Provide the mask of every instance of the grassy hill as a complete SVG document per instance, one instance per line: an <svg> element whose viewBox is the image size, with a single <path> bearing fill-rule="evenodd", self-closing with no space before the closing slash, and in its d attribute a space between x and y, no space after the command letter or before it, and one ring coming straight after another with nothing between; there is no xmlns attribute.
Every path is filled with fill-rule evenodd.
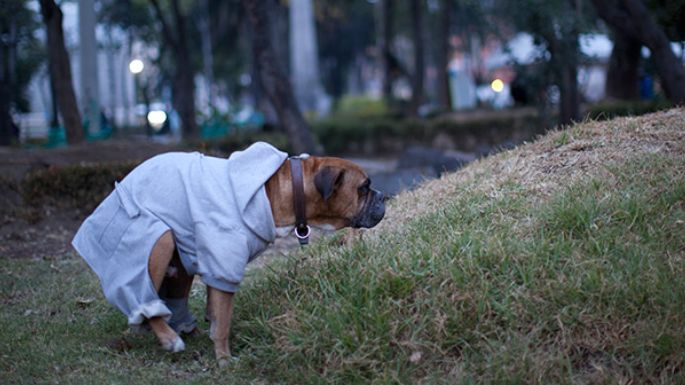
<svg viewBox="0 0 685 385"><path fill-rule="evenodd" d="M175 356L160 352L153 337L125 333L125 318L104 302L95 277L75 255L39 260L9 260L2 264L0 335L0 377L11 383L268 383L301 384L335 383L554 384L685 384L685 108L645 116L581 124L548 135L531 144L480 161L392 200L384 223L347 247L336 247L334 240L324 241L250 277L238 295L231 342L233 353L241 358L224 370L214 366L210 341L204 336L187 340L188 350ZM205 293L199 285L192 290L195 313L202 314Z"/></svg>

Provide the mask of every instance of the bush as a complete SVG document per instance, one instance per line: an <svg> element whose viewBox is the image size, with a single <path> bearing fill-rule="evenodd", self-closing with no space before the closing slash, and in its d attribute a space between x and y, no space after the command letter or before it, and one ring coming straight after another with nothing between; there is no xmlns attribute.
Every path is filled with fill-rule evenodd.
<svg viewBox="0 0 685 385"><path fill-rule="evenodd" d="M412 133L407 132L410 126L407 120L402 120L384 117L363 118L336 116L320 120L312 124L312 129L315 135L324 147L327 153L332 153L337 154L349 152L360 152L366 143L371 142L376 142L382 138L400 138Z"/></svg>
<svg viewBox="0 0 685 385"><path fill-rule="evenodd" d="M216 139L203 141L195 143L191 143L191 147L203 152L217 152L223 155L227 155L235 151L243 149L252 144L259 141L266 142L283 151L290 152L291 148L288 138L284 133L276 132L252 131L236 131L232 133Z"/></svg>
<svg viewBox="0 0 685 385"><path fill-rule="evenodd" d="M607 120L623 116L633 116L642 115L670 108L673 106L670 102L662 100L655 100L653 101L613 101L603 102L590 106L586 114L589 119L598 120Z"/></svg>
<svg viewBox="0 0 685 385"><path fill-rule="evenodd" d="M383 100L370 98L365 96L343 96L337 103L334 115L339 115L352 116L360 118L373 116L377 117L386 115L388 111Z"/></svg>
<svg viewBox="0 0 685 385"><path fill-rule="evenodd" d="M465 151L474 151L474 142L489 145L498 145L505 141L513 141L517 142L530 139L541 132L541 125L535 110L521 110L521 112L508 111L488 112L484 114L475 113L470 117L458 117L451 114L438 116L431 119L399 118L387 116L366 117L335 115L312 123L313 131L328 153L371 153L400 151L408 145L415 144L430 146L439 134L444 134L452 139L457 149Z"/></svg>
<svg viewBox="0 0 685 385"><path fill-rule="evenodd" d="M59 207L68 207L77 208L87 211L91 210L104 199L104 197L112 191L115 181L121 181L138 163L136 162L125 162L127 163L87 165L72 165L61 167L53 167L29 173L21 184L21 191L24 202L33 206L38 206L47 204Z"/></svg>

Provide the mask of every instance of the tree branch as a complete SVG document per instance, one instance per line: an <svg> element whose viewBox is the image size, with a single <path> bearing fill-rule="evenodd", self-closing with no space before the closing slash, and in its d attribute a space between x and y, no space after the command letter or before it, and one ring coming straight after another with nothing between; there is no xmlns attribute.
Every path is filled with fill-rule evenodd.
<svg viewBox="0 0 685 385"><path fill-rule="evenodd" d="M638 41L649 48L652 53L657 70L662 80L661 84L667 97L675 103L685 103L685 70L682 66L682 62L676 57L671 48L669 39L663 29L653 18L642 0L592 0L600 17L614 29Z"/></svg>
<svg viewBox="0 0 685 385"><path fill-rule="evenodd" d="M164 38L167 42L172 48L172 49L177 50L178 46L178 43L175 38L164 16L161 8L159 4L158 0L150 0L151 5L152 5L156 15L162 26L162 31Z"/></svg>

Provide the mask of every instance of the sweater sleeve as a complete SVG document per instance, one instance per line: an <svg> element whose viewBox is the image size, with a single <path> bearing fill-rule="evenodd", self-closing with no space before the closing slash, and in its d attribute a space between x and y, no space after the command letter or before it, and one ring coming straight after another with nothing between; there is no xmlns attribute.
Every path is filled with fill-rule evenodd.
<svg viewBox="0 0 685 385"><path fill-rule="evenodd" d="M205 284L222 291L232 293L237 291L242 281L249 256L248 246L244 236L239 230L222 228L201 223L197 223L195 227L198 267L198 273Z"/></svg>

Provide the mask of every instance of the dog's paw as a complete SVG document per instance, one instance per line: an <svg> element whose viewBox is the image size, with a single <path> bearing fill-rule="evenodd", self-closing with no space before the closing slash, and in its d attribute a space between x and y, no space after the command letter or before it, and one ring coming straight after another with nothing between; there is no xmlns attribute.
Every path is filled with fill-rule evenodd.
<svg viewBox="0 0 685 385"><path fill-rule="evenodd" d="M180 352L184 350L185 350L185 344L183 340L179 337L175 337L177 338L172 341L166 341L162 343L162 348L167 351L174 353Z"/></svg>
<svg viewBox="0 0 685 385"><path fill-rule="evenodd" d="M217 360L218 366L221 368L225 368L230 365L238 363L241 359L239 357L231 356L227 357L218 358Z"/></svg>

